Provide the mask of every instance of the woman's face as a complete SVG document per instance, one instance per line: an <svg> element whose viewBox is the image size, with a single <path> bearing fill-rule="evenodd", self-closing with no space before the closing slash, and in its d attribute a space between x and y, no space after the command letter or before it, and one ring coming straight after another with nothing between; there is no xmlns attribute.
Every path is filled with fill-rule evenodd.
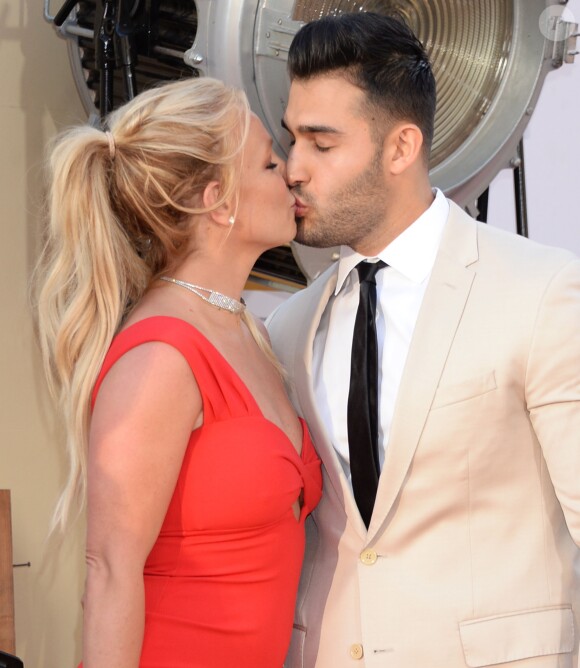
<svg viewBox="0 0 580 668"><path fill-rule="evenodd" d="M285 179L285 162L273 151L272 140L258 117L252 114L249 132L243 155L240 192L238 205L235 217L240 232L246 231L246 239L266 248L271 248L288 242L293 239L296 233L295 212L295 199L288 189Z"/></svg>

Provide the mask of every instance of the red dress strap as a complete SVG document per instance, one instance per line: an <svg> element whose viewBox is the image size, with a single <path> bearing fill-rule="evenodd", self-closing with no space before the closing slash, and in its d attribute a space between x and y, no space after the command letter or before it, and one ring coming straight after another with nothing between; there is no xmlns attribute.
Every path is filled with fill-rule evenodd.
<svg viewBox="0 0 580 668"><path fill-rule="evenodd" d="M126 353L137 346L150 342L163 342L177 349L187 361L195 377L202 396L205 424L218 420L260 413L255 401L241 380L226 360L210 341L191 324L178 318L167 316L153 316L137 322L123 330L114 338L106 355L94 388L92 402L93 407L102 382L110 369Z"/></svg>

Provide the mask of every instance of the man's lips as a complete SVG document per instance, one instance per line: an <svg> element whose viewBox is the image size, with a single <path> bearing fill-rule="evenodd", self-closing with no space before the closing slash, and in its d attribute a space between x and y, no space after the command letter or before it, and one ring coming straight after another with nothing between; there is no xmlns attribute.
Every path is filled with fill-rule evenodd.
<svg viewBox="0 0 580 668"><path fill-rule="evenodd" d="M301 199L296 198L295 207L295 213L296 217L303 217L305 214L308 208L308 206L300 200Z"/></svg>

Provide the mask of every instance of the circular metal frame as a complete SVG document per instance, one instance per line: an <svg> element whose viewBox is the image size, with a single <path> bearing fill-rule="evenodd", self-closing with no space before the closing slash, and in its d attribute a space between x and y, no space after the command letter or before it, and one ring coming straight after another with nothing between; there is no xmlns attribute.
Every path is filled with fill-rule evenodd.
<svg viewBox="0 0 580 668"><path fill-rule="evenodd" d="M545 76L554 67L545 37L540 30L539 19L546 6L557 3L544 0L505 0L512 3L513 23L510 48L505 68L496 92L481 120L462 143L431 170L432 182L460 205L466 206L474 202L500 170L508 166L533 110ZM200 23L194 49L201 54L207 53L207 62L201 67L207 75L221 78L246 90L254 109L262 118L283 152L288 150L287 138L279 126L287 101L289 82L286 70L287 51L293 36L302 23L291 20L294 0L199 0L198 7L199 15L205 14L209 20Z"/></svg>
<svg viewBox="0 0 580 668"><path fill-rule="evenodd" d="M293 36L303 23L293 19L296 1L304 5L317 4L317 0L192 0L179 0L194 14L190 48L184 48L188 33L182 31L179 48L158 47L152 57L160 60L159 70L148 74L150 80L192 75L212 76L244 89L255 112L259 115L274 138L279 152L288 153L288 139L280 124L287 102L289 83L286 67L287 54ZM431 182L462 206L470 208L500 170L509 166L517 152L517 147L532 113L547 73L561 64L553 59L554 42L546 38L546 31L541 29L541 15L561 4L558 0L502 0L509 5L504 13L512 18L510 36L502 35L504 55L491 91L492 99L482 102L482 112L461 142L456 141L449 155L439 155L430 171ZM74 13L60 32L69 38L69 53L74 79L86 110L96 118L95 94L87 80L87 68L82 59L92 32L84 20L80 25ZM332 260L333 249L322 250L323 262L319 260L321 253L296 247L295 256L303 272L310 278ZM445 51L446 45L439 42L447 26L435 25L424 28L426 49L433 54L434 70L438 51ZM465 1L466 30L474 30L473 0L437 0L437 21L445 21L445 8ZM359 0L356 4L377 12L382 7L400 7L403 13L421 0ZM473 85L459 81L462 71L458 68L451 86L442 86L441 97L453 94L453 86ZM499 18L491 16L488 25L476 25L481 43L481 32L498 30ZM419 5L422 17L435 22L429 0L422 0L428 7ZM324 7L346 7L353 0L324 0ZM462 49L461 58L477 60L481 54ZM448 20L458 22L456 12ZM462 42L475 44L476 40L469 38ZM448 67L454 64L446 53ZM438 141L436 124L434 147ZM76 6L81 10L87 1Z"/></svg>
<svg viewBox="0 0 580 668"><path fill-rule="evenodd" d="M471 208L500 170L509 167L537 100L545 77L555 66L551 56L551 44L540 31L539 18L548 6L559 4L556 0L504 0L511 3L512 27L506 61L493 98L487 102L486 111L465 140L430 170L431 182L462 207ZM245 89L254 110L262 119L283 153L288 152L288 139L280 124L287 102L289 83L286 67L287 54L292 38L302 23L291 19L295 0L198 0L198 11L207 18L204 22L200 21L194 49L198 54L208 54L203 72ZM303 273L311 280L336 258L336 249L311 249L294 244L294 254Z"/></svg>

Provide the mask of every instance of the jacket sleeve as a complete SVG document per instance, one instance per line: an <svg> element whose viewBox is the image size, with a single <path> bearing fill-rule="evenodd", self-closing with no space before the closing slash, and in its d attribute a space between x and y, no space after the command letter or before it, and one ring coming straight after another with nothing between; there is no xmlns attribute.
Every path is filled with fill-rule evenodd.
<svg viewBox="0 0 580 668"><path fill-rule="evenodd" d="M575 259L568 263L556 273L548 284L538 309L527 367L525 384L526 402L533 427L542 449L550 477L573 539L580 547L580 260Z"/></svg>

